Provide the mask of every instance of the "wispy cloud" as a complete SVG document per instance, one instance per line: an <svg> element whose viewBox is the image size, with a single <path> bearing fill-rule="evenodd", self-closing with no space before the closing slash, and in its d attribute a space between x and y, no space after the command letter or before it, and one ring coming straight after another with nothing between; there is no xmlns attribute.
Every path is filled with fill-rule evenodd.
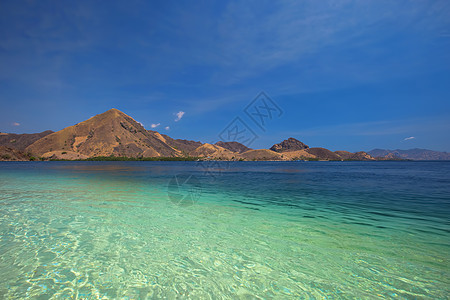
<svg viewBox="0 0 450 300"><path fill-rule="evenodd" d="M405 141L414 139L416 138L412 136L410 137L404 138L403 141Z"/></svg>
<svg viewBox="0 0 450 300"><path fill-rule="evenodd" d="M155 128L161 125L160 123L155 123L157 124L151 124L151 128Z"/></svg>
<svg viewBox="0 0 450 300"><path fill-rule="evenodd" d="M165 130L170 130L170 128L171 127L167 126L166 125Z"/></svg>
<svg viewBox="0 0 450 300"><path fill-rule="evenodd" d="M177 122L181 120L185 113L186 112L180 111L177 113L175 113L176 117L175 122Z"/></svg>
<svg viewBox="0 0 450 300"><path fill-rule="evenodd" d="M13 122L12 125L15 126L20 126L21 124L17 122Z"/></svg>
<svg viewBox="0 0 450 300"><path fill-rule="evenodd" d="M388 61L387 54L373 45L382 42L385 35L379 34L378 30L385 30L393 22L401 24L399 30L405 26L411 31L432 31L449 22L445 20L449 9L441 2L430 3L424 2L411 5L395 2L383 3L364 1L332 1L297 1L266 3L262 5L236 2L229 2L219 22L218 34L221 50L213 52L217 56L215 60L224 67L212 79L225 84L231 84L262 75L281 66L299 66L309 77L311 73L332 74L339 78L344 68L352 80L357 82L378 80L386 77L386 68L392 68L391 64L370 65L370 70L356 58L352 64L350 59L346 59L345 55L333 57L333 49L345 49L351 44L355 52L361 47L370 46L369 55ZM426 11L427 18L421 18L421 22L412 22ZM395 62L402 58L395 56ZM312 68L310 61L315 62ZM360 76L363 70L365 76ZM396 72L390 72L392 77ZM336 67L337 63L343 67ZM298 83L297 76L294 83ZM332 60L331 65L327 60ZM391 34L397 34L394 30ZM403 56L403 60L409 59ZM417 70L416 66L412 71Z"/></svg>

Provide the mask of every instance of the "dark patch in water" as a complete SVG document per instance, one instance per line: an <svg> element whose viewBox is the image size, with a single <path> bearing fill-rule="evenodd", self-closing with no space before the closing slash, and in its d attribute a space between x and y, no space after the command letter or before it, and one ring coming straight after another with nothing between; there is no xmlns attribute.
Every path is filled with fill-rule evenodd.
<svg viewBox="0 0 450 300"><path fill-rule="evenodd" d="M238 202L242 204L252 205L257 206L262 206L262 205L250 202L243 201L239 200L234 200L232 201Z"/></svg>
<svg viewBox="0 0 450 300"><path fill-rule="evenodd" d="M348 223L353 224L360 225L373 227L374 225L366 223L360 222L350 222Z"/></svg>

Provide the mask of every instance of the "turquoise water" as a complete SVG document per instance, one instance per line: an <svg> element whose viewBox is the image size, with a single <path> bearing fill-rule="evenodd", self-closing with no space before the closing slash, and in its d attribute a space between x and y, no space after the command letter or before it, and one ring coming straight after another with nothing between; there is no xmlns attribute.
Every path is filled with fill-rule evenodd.
<svg viewBox="0 0 450 300"><path fill-rule="evenodd" d="M303 298L312 299L359 298L448 299L450 294L450 217L450 162L241 162L213 164L189 162L0 162L0 299L146 299L169 298L214 299Z"/></svg>

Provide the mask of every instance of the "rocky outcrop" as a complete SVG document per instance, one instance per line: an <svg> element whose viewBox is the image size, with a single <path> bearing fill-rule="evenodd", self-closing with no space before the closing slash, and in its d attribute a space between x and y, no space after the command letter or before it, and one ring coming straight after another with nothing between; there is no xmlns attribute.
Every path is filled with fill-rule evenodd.
<svg viewBox="0 0 450 300"><path fill-rule="evenodd" d="M0 134L0 146L6 146L6 147L18 150L23 151L30 145L36 141L54 132L49 130L48 130L40 133L26 134L1 133Z"/></svg>
<svg viewBox="0 0 450 300"><path fill-rule="evenodd" d="M255 160L261 161L268 160L283 160L282 154L266 149L259 149L255 150L250 150L245 152L240 155L241 159L250 161Z"/></svg>
<svg viewBox="0 0 450 300"><path fill-rule="evenodd" d="M285 160L314 160L318 158L316 156L312 154L307 152L307 148L306 150L304 149L305 150L301 150L285 152L281 153L282 158Z"/></svg>
<svg viewBox="0 0 450 300"><path fill-rule="evenodd" d="M218 159L225 159L227 160L234 159L238 156L237 153L233 152L229 150L216 145L208 144L210 143L205 143L190 153L190 156L193 157L213 158Z"/></svg>
<svg viewBox="0 0 450 300"><path fill-rule="evenodd" d="M182 152L184 156L188 156L192 152L203 144L201 142L182 139L174 139L166 135L162 134L161 136L164 137L166 143L172 147L173 148Z"/></svg>
<svg viewBox="0 0 450 300"><path fill-rule="evenodd" d="M66 128L46 136L35 142L26 148L26 151L30 152L38 156L46 157L50 157L56 154L59 159L64 153L71 157L78 155L82 157L109 156L144 157L161 157L182 156L181 151L175 149L167 144L161 137L159 133L148 131L139 123L124 113L116 109L111 109L104 113L95 116L81 123Z"/></svg>
<svg viewBox="0 0 450 300"><path fill-rule="evenodd" d="M261 149L253 150L238 142L226 142L220 141L213 145L196 141L172 138L156 131L147 130L139 123L129 116L116 109L111 109L80 123L63 129L57 132L47 131L35 134L14 134L0 133L1 160L59 159L84 159L101 156L109 156L135 158L153 157L178 157L226 160L354 160L359 161L411 159L416 160L431 160L450 159L450 153L420 149L402 150L390 150L376 149L367 153L362 151L354 153L346 151L339 151L333 152L324 148L313 148L292 137L274 145L270 149Z"/></svg>
<svg viewBox="0 0 450 300"><path fill-rule="evenodd" d="M309 148L305 150L307 152L315 156L317 159L322 160L342 160L342 158L337 154L327 149L318 147L316 148Z"/></svg>
<svg viewBox="0 0 450 300"><path fill-rule="evenodd" d="M423 149L415 148L416 149L402 150L398 150L400 149L395 150L375 149L368 152L371 156L384 160L391 159L399 159L422 160L450 160L450 153L446 152L442 152Z"/></svg>
<svg viewBox="0 0 450 300"><path fill-rule="evenodd" d="M4 146L0 146L0 161L25 161L34 160L37 158L34 158L31 154L15 149Z"/></svg>
<svg viewBox="0 0 450 300"><path fill-rule="evenodd" d="M305 144L294 138L291 137L286 140L285 140L278 144L273 145L270 149L271 150L275 152L281 152L294 151L301 150L309 148L309 146Z"/></svg>
<svg viewBox="0 0 450 300"><path fill-rule="evenodd" d="M335 151L335 153L339 155L342 159L343 160L347 160L366 161L371 161L376 159L367 153L363 151L358 152L354 153L346 151Z"/></svg>
<svg viewBox="0 0 450 300"><path fill-rule="evenodd" d="M229 150L233 152L239 153L243 153L252 149L236 141L228 142L218 141L220 142L215 143L215 145L217 145L221 147Z"/></svg>

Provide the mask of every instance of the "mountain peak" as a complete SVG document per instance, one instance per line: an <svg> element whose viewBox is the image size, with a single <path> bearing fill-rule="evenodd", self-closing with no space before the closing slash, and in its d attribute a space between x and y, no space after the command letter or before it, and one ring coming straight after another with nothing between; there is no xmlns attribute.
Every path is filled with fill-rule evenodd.
<svg viewBox="0 0 450 300"><path fill-rule="evenodd" d="M134 119L123 112L115 108L113 108L101 113L96 115L82 122L77 124L78 125L87 125L96 127L102 124L104 124L118 121L118 120L123 122L125 121L133 123L134 126L143 129L141 125L141 124L134 120Z"/></svg>
<svg viewBox="0 0 450 300"><path fill-rule="evenodd" d="M115 117L120 116L127 116L126 114L119 110L115 108L111 108L103 113L96 115L99 116L111 116Z"/></svg>
<svg viewBox="0 0 450 300"><path fill-rule="evenodd" d="M305 144L294 138L291 137L286 140L285 140L278 144L273 145L270 149L271 150L277 152L281 152L294 151L301 150L309 148L309 146Z"/></svg>
<svg viewBox="0 0 450 300"><path fill-rule="evenodd" d="M112 108L108 110L104 113L124 113L119 110L115 108Z"/></svg>
<svg viewBox="0 0 450 300"><path fill-rule="evenodd" d="M161 136L157 133L148 131L138 122L131 117L114 108L102 113L94 116L87 120L61 130L38 140L26 148L31 152L43 157L51 157L55 156L59 158L71 157L72 158L82 158L96 156L115 156L138 157L177 156L181 155L179 151L166 144Z"/></svg>

